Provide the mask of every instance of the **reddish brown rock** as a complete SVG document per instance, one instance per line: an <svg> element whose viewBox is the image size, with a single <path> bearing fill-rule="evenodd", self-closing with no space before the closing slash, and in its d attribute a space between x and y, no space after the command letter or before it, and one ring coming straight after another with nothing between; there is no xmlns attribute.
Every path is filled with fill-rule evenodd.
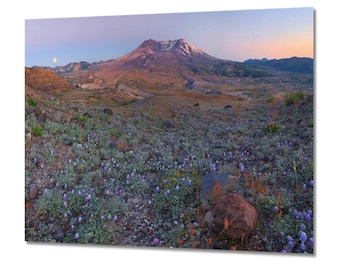
<svg viewBox="0 0 340 270"><path fill-rule="evenodd" d="M256 226L257 216L257 212L255 208L246 200L240 195L235 193L229 193L229 194L221 196L211 208L209 215L208 222L209 229L216 238L224 239L228 239L239 240L250 235L254 230Z"/></svg>
<svg viewBox="0 0 340 270"><path fill-rule="evenodd" d="M38 188L36 183L31 183L28 188L29 189L28 192L28 196L30 200L36 199L38 194Z"/></svg>
<svg viewBox="0 0 340 270"><path fill-rule="evenodd" d="M115 140L110 143L110 147L112 148L116 148L120 151L122 152L126 152L128 150L128 146L122 139L119 139Z"/></svg>

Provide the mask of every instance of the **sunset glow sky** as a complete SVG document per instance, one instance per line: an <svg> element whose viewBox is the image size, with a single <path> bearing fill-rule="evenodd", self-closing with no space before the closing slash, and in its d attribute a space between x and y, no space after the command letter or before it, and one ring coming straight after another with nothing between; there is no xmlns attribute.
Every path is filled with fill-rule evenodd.
<svg viewBox="0 0 340 270"><path fill-rule="evenodd" d="M151 38L157 40L169 40L183 38L193 45L213 56L223 59L238 61L244 61L250 58L260 58L276 59L296 56L301 57L314 57L314 8L287 8L282 9L227 11L163 14L88 17L76 18L36 19L25 20L25 66L62 66L72 62L85 61L92 62L120 57L134 49L145 40Z"/></svg>

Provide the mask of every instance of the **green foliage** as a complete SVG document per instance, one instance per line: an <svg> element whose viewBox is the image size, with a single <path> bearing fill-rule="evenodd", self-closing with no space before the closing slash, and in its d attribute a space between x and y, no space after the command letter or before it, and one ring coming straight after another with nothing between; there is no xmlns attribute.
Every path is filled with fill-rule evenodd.
<svg viewBox="0 0 340 270"><path fill-rule="evenodd" d="M123 132L119 130L113 129L111 132L112 136L117 137L118 137L118 138L123 136L125 134Z"/></svg>
<svg viewBox="0 0 340 270"><path fill-rule="evenodd" d="M30 106L36 106L37 103L36 102L32 97L28 97L27 102Z"/></svg>
<svg viewBox="0 0 340 270"><path fill-rule="evenodd" d="M301 101L305 100L306 96L305 92L303 91L299 91L295 92L291 92L286 94L284 100L285 105L289 106L290 105L295 105L299 103Z"/></svg>
<svg viewBox="0 0 340 270"><path fill-rule="evenodd" d="M120 107L121 106L125 106L138 101L137 99L133 99L129 100L123 100L119 102Z"/></svg>
<svg viewBox="0 0 340 270"><path fill-rule="evenodd" d="M281 130L281 129L280 125L274 122L269 122L271 123L268 123L264 130L265 133L275 133Z"/></svg>
<svg viewBox="0 0 340 270"><path fill-rule="evenodd" d="M267 98L266 101L268 103L273 103L275 100L276 99L272 96L271 96Z"/></svg>
<svg viewBox="0 0 340 270"><path fill-rule="evenodd" d="M39 126L37 125L33 127L32 130L32 135L35 137L41 136L43 133L43 129Z"/></svg>
<svg viewBox="0 0 340 270"><path fill-rule="evenodd" d="M87 121L87 117L86 117L82 115L78 115L77 118L78 121L83 124Z"/></svg>

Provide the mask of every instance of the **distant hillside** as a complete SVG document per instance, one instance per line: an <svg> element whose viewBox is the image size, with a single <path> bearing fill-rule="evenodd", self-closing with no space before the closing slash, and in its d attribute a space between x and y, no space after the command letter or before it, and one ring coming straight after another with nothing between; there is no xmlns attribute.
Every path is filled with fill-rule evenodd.
<svg viewBox="0 0 340 270"><path fill-rule="evenodd" d="M312 58L307 58L291 57L293 58L277 59L270 60L264 59L250 59L243 62L243 63L253 67L264 67L273 68L282 71L290 72L305 73L313 73L313 62L314 62Z"/></svg>
<svg viewBox="0 0 340 270"><path fill-rule="evenodd" d="M59 76L52 71L48 69L44 68L36 68L38 67L28 68L26 66L25 71L25 84L31 88L48 93L56 93L67 90L72 88L74 87L63 78Z"/></svg>

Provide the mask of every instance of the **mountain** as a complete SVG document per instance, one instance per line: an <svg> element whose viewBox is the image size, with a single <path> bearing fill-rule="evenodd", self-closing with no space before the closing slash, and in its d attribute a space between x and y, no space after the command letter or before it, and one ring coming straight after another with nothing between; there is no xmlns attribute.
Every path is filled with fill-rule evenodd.
<svg viewBox="0 0 340 270"><path fill-rule="evenodd" d="M87 70L90 65L91 64L85 61L80 61L82 62L72 62L65 66L58 66L53 69L52 69L55 73L60 74L66 73L79 71L82 70Z"/></svg>
<svg viewBox="0 0 340 270"><path fill-rule="evenodd" d="M118 85L124 85L130 88L141 90L190 89L194 89L205 92L206 90L202 85L220 82L221 78L240 77L266 77L270 76L270 72L251 68L242 63L221 59L211 56L188 42L184 39L179 39L163 41L158 41L149 39L142 42L136 49L117 59L89 64L85 62L79 63L79 65L71 64L63 68L59 67L54 69L55 72L65 77L69 82L78 87L89 89L103 89L108 88L117 90Z"/></svg>
<svg viewBox="0 0 340 270"><path fill-rule="evenodd" d="M91 63L83 61L78 63L71 63L63 67L26 69L26 84L34 89L42 90L53 93L60 93L58 96L68 101L91 105L114 106L146 99L150 102L158 96L171 95L185 99L191 94L197 101L200 94L209 94L209 98L218 102L223 98L228 98L232 96L243 99L262 99L266 96L289 90L302 89L309 91L313 90L313 59L292 58L288 59L272 60L265 59L257 60L248 60L243 63L229 60L220 59L212 56L183 39L160 41L149 39L144 41L134 50L116 59ZM204 95L203 100L207 99L208 95ZM71 91L62 91L68 89Z"/></svg>
<svg viewBox="0 0 340 270"><path fill-rule="evenodd" d="M265 67L266 68L272 68L281 71L300 73L313 73L313 59L304 57L303 58L295 57L291 57L293 58L275 59L271 60L265 59L257 60L259 59L250 59L243 62L245 64L249 65L250 67L257 68Z"/></svg>
<svg viewBox="0 0 340 270"><path fill-rule="evenodd" d="M183 39L172 40L164 41L158 41L151 39L149 39L140 44L136 49L129 53L124 56L117 59L116 63L119 67L126 68L144 68L156 65L164 65L187 64L189 60L192 64L199 61L208 62L216 61L217 59L207 54L201 50L195 47Z"/></svg>

